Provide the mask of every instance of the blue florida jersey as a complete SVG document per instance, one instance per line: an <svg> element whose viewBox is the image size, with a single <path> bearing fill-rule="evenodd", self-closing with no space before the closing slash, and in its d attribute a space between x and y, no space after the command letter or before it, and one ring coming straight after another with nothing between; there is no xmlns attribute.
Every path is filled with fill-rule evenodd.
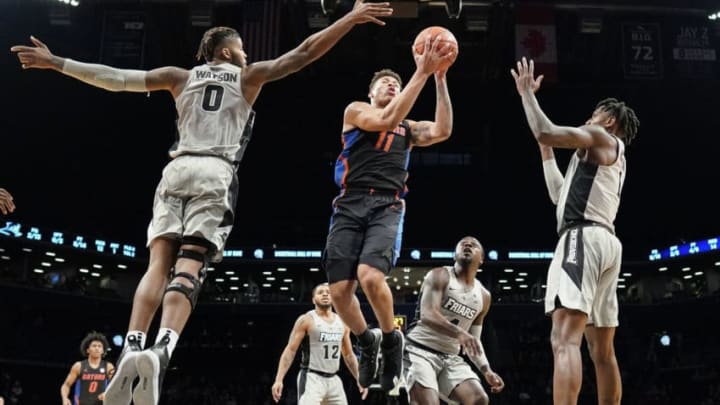
<svg viewBox="0 0 720 405"><path fill-rule="evenodd" d="M405 120L400 125L391 131L373 132L355 128L342 134L343 149L337 159L335 167L335 182L341 189L370 189L396 192L402 196L407 190L406 183L408 176L408 168L411 146L411 137L410 128Z"/></svg>
<svg viewBox="0 0 720 405"><path fill-rule="evenodd" d="M102 401L98 400L98 396L105 391L108 379L107 361L102 360L96 369L90 365L88 360L81 361L81 373L75 383L74 400L73 405L102 405Z"/></svg>

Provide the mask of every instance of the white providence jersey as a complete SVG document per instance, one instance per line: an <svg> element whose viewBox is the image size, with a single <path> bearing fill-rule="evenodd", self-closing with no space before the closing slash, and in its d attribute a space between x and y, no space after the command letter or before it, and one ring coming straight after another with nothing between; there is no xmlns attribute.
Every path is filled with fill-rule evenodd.
<svg viewBox="0 0 720 405"><path fill-rule="evenodd" d="M312 319L313 325L308 332L303 343L302 348L301 367L330 374L334 374L339 370L343 337L345 330L345 325L337 314L333 314L333 321L329 322L323 319L314 310L308 312Z"/></svg>
<svg viewBox="0 0 720 405"><path fill-rule="evenodd" d="M480 281L476 279L472 288L466 289L465 285L458 281L453 266L444 266L449 274L449 282L441 305L440 312L448 321L456 325L463 330L468 331L477 317L482 311L484 305L482 293L483 289ZM425 292L421 290L417 305L414 322L407 336L409 341L414 342L436 351L448 354L460 354L460 345L458 340L445 335L424 324L421 319L421 307Z"/></svg>
<svg viewBox="0 0 720 405"><path fill-rule="evenodd" d="M185 87L176 100L176 107L178 114L177 126L179 139L177 145L169 154L173 158L183 154L194 154L218 156L232 163L239 163L252 130L252 109L243 96L240 84L242 68L229 63L199 65L190 70L190 74Z"/></svg>
<svg viewBox="0 0 720 405"><path fill-rule="evenodd" d="M624 155L625 149L624 144L617 137L617 160L612 165L598 165L581 161L576 152L572 156L565 175L556 211L558 232L572 223L592 221L601 224L614 232L614 222L619 206L621 193L626 175L626 160Z"/></svg>

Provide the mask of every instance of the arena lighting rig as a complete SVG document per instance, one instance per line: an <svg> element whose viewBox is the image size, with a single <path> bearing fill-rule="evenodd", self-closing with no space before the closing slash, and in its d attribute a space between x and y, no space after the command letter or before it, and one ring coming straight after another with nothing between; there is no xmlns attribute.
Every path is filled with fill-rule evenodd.
<svg viewBox="0 0 720 405"><path fill-rule="evenodd" d="M684 256L700 254L718 250L718 243L720 240L720 236L703 240L687 242L679 245L675 245L662 249L652 249L648 257L649 261L654 261L667 259Z"/></svg>
<svg viewBox="0 0 720 405"><path fill-rule="evenodd" d="M29 226L18 222L8 221L4 224L0 223L0 237L21 239L96 253L136 258L137 250L136 245L103 239L93 238L72 232L42 229L36 226ZM240 248L227 247L223 253L225 259L267 260L287 260L291 261L320 260L322 255L322 249L301 249L268 247ZM506 260L548 260L552 258L552 251L537 250L527 251L487 249L487 259L491 261ZM452 260L454 256L454 250L423 248L406 248L400 252L400 259L410 259L414 261L431 260Z"/></svg>
<svg viewBox="0 0 720 405"><path fill-rule="evenodd" d="M0 237L20 238L32 241L48 243L57 246L71 247L75 249L126 257L136 258L136 248L134 245L121 243L104 239L90 238L76 233L66 232L55 230L49 231L33 226L27 226L18 222L6 221L5 224L0 223Z"/></svg>
<svg viewBox="0 0 720 405"><path fill-rule="evenodd" d="M93 238L73 232L43 229L18 222L7 221L0 224L0 237L16 238L53 245L60 247L66 247L103 254L136 258L137 250L136 245L104 239ZM225 249L224 254L225 259L285 260L320 260L322 253L322 249L306 249L278 248L274 247L237 248L229 247ZM651 250L648 256L648 261L655 261L669 259L684 256L696 255L719 250L720 236L701 240L688 242L661 249L657 248ZM488 248L487 253L487 259L491 261L518 260L551 260L553 251L540 249L534 250L502 250ZM452 260L455 253L451 250L412 247L401 250L400 259L409 259L413 261L430 260Z"/></svg>

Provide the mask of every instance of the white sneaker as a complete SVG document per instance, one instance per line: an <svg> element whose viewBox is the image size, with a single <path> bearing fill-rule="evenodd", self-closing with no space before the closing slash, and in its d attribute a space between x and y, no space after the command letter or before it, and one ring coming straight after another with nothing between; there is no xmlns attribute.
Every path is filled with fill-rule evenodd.
<svg viewBox="0 0 720 405"><path fill-rule="evenodd" d="M129 405L132 398L132 389L133 383L138 376L136 365L136 357L142 350L138 341L134 336L129 336L127 345L123 349L119 358L113 377L105 391L103 405Z"/></svg>
<svg viewBox="0 0 720 405"><path fill-rule="evenodd" d="M167 342L163 340L157 343L153 346L137 354L135 361L139 380L133 392L133 400L135 405L158 405L159 399L165 372L169 363L169 357L167 349Z"/></svg>

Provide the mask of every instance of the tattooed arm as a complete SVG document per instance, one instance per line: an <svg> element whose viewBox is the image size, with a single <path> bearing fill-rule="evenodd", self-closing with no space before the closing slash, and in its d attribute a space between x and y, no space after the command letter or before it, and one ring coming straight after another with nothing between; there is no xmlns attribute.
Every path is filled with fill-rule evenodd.
<svg viewBox="0 0 720 405"><path fill-rule="evenodd" d="M409 121L412 137L413 146L428 146L448 139L451 135L453 124L453 115L452 106L447 85L445 72L435 72L436 90L436 102L435 121Z"/></svg>

